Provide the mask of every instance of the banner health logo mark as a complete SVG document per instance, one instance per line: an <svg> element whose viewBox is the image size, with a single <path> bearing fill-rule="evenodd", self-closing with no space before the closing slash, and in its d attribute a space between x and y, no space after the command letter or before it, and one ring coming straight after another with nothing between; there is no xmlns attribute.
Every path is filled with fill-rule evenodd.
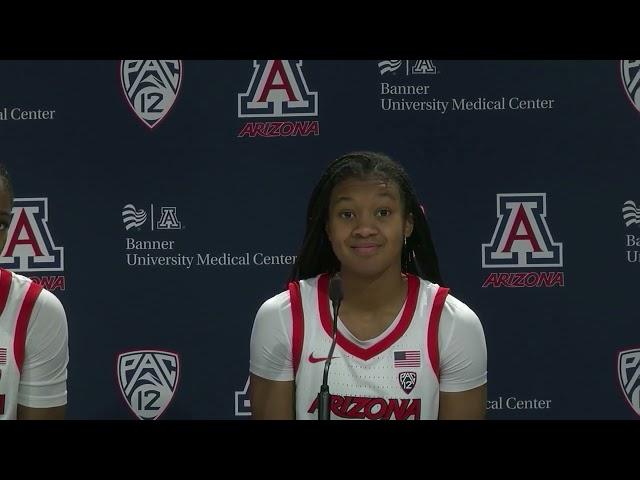
<svg viewBox="0 0 640 480"><path fill-rule="evenodd" d="M636 414L640 416L640 348L633 349L619 352L618 357L618 375L620 386L628 403Z"/></svg>
<svg viewBox="0 0 640 480"><path fill-rule="evenodd" d="M154 420L161 416L171 401L176 390L179 377L179 358L176 353L158 350L136 350L120 354L117 359L117 373L120 390L129 407L138 418L144 420Z"/></svg>
<svg viewBox="0 0 640 480"><path fill-rule="evenodd" d="M627 228L636 228L640 227L640 209L638 208L633 200L628 200L623 205L622 209L623 219ZM625 244L627 248L627 261L630 263L636 263L640 262L640 252L637 247L640 247L640 235L626 234L626 240ZM632 225L636 225L638 227L632 227ZM629 249L629 247L634 247L634 249Z"/></svg>
<svg viewBox="0 0 640 480"><path fill-rule="evenodd" d="M487 244L482 244L482 268L513 268L563 267L563 243L554 242L547 223L546 193L533 193L527 194L517 193L515 194L497 194L497 215L498 219L491 242ZM526 271L514 273L492 273L484 280L483 287L542 287L564 286L564 275L562 271Z"/></svg>
<svg viewBox="0 0 640 480"><path fill-rule="evenodd" d="M39 276L32 276L33 272L62 272L64 268L64 247L55 245L48 226L48 198L42 197L40 198L16 198L13 205L11 222L7 234L7 240L0 256L0 267L23 274L50 291L58 289L65 290L65 275Z"/></svg>
<svg viewBox="0 0 640 480"><path fill-rule="evenodd" d="M147 212L141 209L137 209L133 204L128 204L123 207L122 215L124 226L127 231L133 228L139 228L145 223L147 219Z"/></svg>
<svg viewBox="0 0 640 480"><path fill-rule="evenodd" d="M624 203L622 208L623 218L625 222L625 226L628 227L634 224L640 225L640 209L636 205L636 204L633 200L629 200Z"/></svg>
<svg viewBox="0 0 640 480"><path fill-rule="evenodd" d="M309 90L302 69L303 60L253 60L254 71L246 92L238 94L238 118L263 118L318 117L318 92ZM267 137L319 135L319 123L316 119L306 121L283 121L247 122L238 133L238 137L255 136Z"/></svg>
<svg viewBox="0 0 640 480"><path fill-rule="evenodd" d="M158 125L172 107L179 92L183 69L181 60L122 60L120 66L120 75L122 88L129 104L140 120L151 129Z"/></svg>
<svg viewBox="0 0 640 480"><path fill-rule="evenodd" d="M622 60L620 63L621 77L627 97L638 112L640 112L640 60Z"/></svg>

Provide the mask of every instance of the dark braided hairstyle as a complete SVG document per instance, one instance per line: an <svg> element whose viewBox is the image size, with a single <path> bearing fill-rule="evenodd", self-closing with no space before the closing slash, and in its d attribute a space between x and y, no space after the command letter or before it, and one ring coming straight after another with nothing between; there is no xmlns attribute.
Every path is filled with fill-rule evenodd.
<svg viewBox="0 0 640 480"><path fill-rule="evenodd" d="M7 192L9 196L11 203L13 203L14 194L12 186L9 175L5 166L0 162L0 178L2 181L3 185Z"/></svg>
<svg viewBox="0 0 640 480"><path fill-rule="evenodd" d="M334 160L330 163L312 192L307 209L307 222L302 246L289 278L292 281L314 277L322 273L332 274L340 270L340 264L333 251L325 230L328 215L330 199L333 188L340 182L349 178L367 179L372 178L395 182L399 188L405 215L412 215L414 224L412 234L408 237L402 251L401 267L403 272L414 274L429 281L443 285L436 254L428 224L413 187L408 176L403 167L384 154L365 151L359 151L346 154Z"/></svg>

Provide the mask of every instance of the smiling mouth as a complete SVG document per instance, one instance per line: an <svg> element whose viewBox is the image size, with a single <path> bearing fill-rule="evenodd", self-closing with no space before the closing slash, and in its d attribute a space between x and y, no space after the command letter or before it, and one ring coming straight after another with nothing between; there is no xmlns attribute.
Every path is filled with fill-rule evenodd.
<svg viewBox="0 0 640 480"><path fill-rule="evenodd" d="M365 245L361 246L353 246L351 247L355 254L361 256L370 256L372 255L378 250L379 246L377 245Z"/></svg>

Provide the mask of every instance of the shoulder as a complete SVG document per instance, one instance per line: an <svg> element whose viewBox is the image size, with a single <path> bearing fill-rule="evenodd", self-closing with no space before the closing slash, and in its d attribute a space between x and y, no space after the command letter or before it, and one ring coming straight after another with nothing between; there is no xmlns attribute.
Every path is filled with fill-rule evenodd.
<svg viewBox="0 0 640 480"><path fill-rule="evenodd" d="M291 314L291 303L289 290L286 289L263 302L257 312L257 317L284 317L288 318ZM300 288L300 293L302 297L310 298L307 295L312 295L316 291L317 283L319 277L314 277L312 278L304 279L297 282Z"/></svg>
<svg viewBox="0 0 640 480"><path fill-rule="evenodd" d="M27 277L9 270L2 269L3 275L8 273L11 277L11 285L18 291L22 291L29 288L34 282Z"/></svg>
<svg viewBox="0 0 640 480"><path fill-rule="evenodd" d="M456 297L448 293L443 310L443 316L446 315L453 321L463 323L470 323L474 324L480 322L479 318L473 310L465 303Z"/></svg>
<svg viewBox="0 0 640 480"><path fill-rule="evenodd" d="M22 302L26 293L33 287L37 287L37 296L34 298L35 302L35 312L41 309L49 309L60 310L62 309L62 305L58 298L49 291L39 286L36 282L25 276L11 271L2 269L4 274L9 274L11 279L10 283L11 287L9 301L15 301Z"/></svg>
<svg viewBox="0 0 640 480"><path fill-rule="evenodd" d="M257 315L259 317L268 317L279 316L286 312L290 311L290 298L289 291L285 290L275 295L263 302L258 310Z"/></svg>
<svg viewBox="0 0 640 480"><path fill-rule="evenodd" d="M442 325L452 326L466 328L477 328L480 324L480 320L474 311L464 302L450 293L448 293L446 297L441 316L440 323ZM440 286L423 279L420 279L424 295L428 295L427 292L431 291L430 295L435 295Z"/></svg>
<svg viewBox="0 0 640 480"><path fill-rule="evenodd" d="M43 288L40 293L36 302L39 312L49 315L55 315L61 317L66 317L63 306L61 302L58 297L48 290Z"/></svg>
<svg viewBox="0 0 640 480"><path fill-rule="evenodd" d="M460 343L476 343L484 341L484 333L481 321L476 313L465 303L451 294L448 294L443 309L440 319L440 335L445 344Z"/></svg>

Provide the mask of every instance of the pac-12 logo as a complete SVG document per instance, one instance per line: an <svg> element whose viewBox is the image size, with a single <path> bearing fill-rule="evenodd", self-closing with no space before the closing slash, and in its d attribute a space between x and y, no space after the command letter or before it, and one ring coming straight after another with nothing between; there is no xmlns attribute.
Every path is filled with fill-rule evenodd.
<svg viewBox="0 0 640 480"><path fill-rule="evenodd" d="M318 117L318 92L310 90L302 70L303 60L253 60L253 74L246 92L238 94L238 118L263 118ZM271 121L269 122L249 122L243 126L238 136L264 136L268 137L279 136L303 136L319 134L319 126L317 121L296 122L292 121Z"/></svg>
<svg viewBox="0 0 640 480"><path fill-rule="evenodd" d="M32 274L39 272L62 272L64 268L64 247L56 245L51 234L48 223L49 215L48 200L45 196L40 198L15 198L12 212L12 219L7 234L7 240L0 256L0 267L24 274L48 290L65 289L65 279L63 275L45 276Z"/></svg>
<svg viewBox="0 0 640 480"><path fill-rule="evenodd" d="M128 103L141 121L151 129L158 125L172 107L179 92L183 70L181 60L122 60L120 66L120 75L122 88Z"/></svg>
<svg viewBox="0 0 640 480"><path fill-rule="evenodd" d="M640 60L622 60L620 63L620 71L624 89L627 97L636 110L640 112Z"/></svg>
<svg viewBox="0 0 640 480"><path fill-rule="evenodd" d="M417 380L417 372L402 372L398 374L398 378L400 385L404 392L408 394L412 391L416 384Z"/></svg>
<svg viewBox="0 0 640 480"><path fill-rule="evenodd" d="M618 357L618 375L620 386L628 403L636 414L640 416L640 348L637 348L619 352Z"/></svg>
<svg viewBox="0 0 640 480"><path fill-rule="evenodd" d="M547 223L547 210L546 193L518 193L514 194L497 194L497 222L490 243L482 244L482 268L512 268L563 267L563 244L554 241ZM493 286L524 287L564 285L563 272L546 272L491 273L482 286Z"/></svg>
<svg viewBox="0 0 640 480"><path fill-rule="evenodd" d="M121 393L131 410L141 420L155 420L165 411L172 399L176 390L179 376L179 358L176 353L158 350L136 350L120 354L117 359L117 375Z"/></svg>

